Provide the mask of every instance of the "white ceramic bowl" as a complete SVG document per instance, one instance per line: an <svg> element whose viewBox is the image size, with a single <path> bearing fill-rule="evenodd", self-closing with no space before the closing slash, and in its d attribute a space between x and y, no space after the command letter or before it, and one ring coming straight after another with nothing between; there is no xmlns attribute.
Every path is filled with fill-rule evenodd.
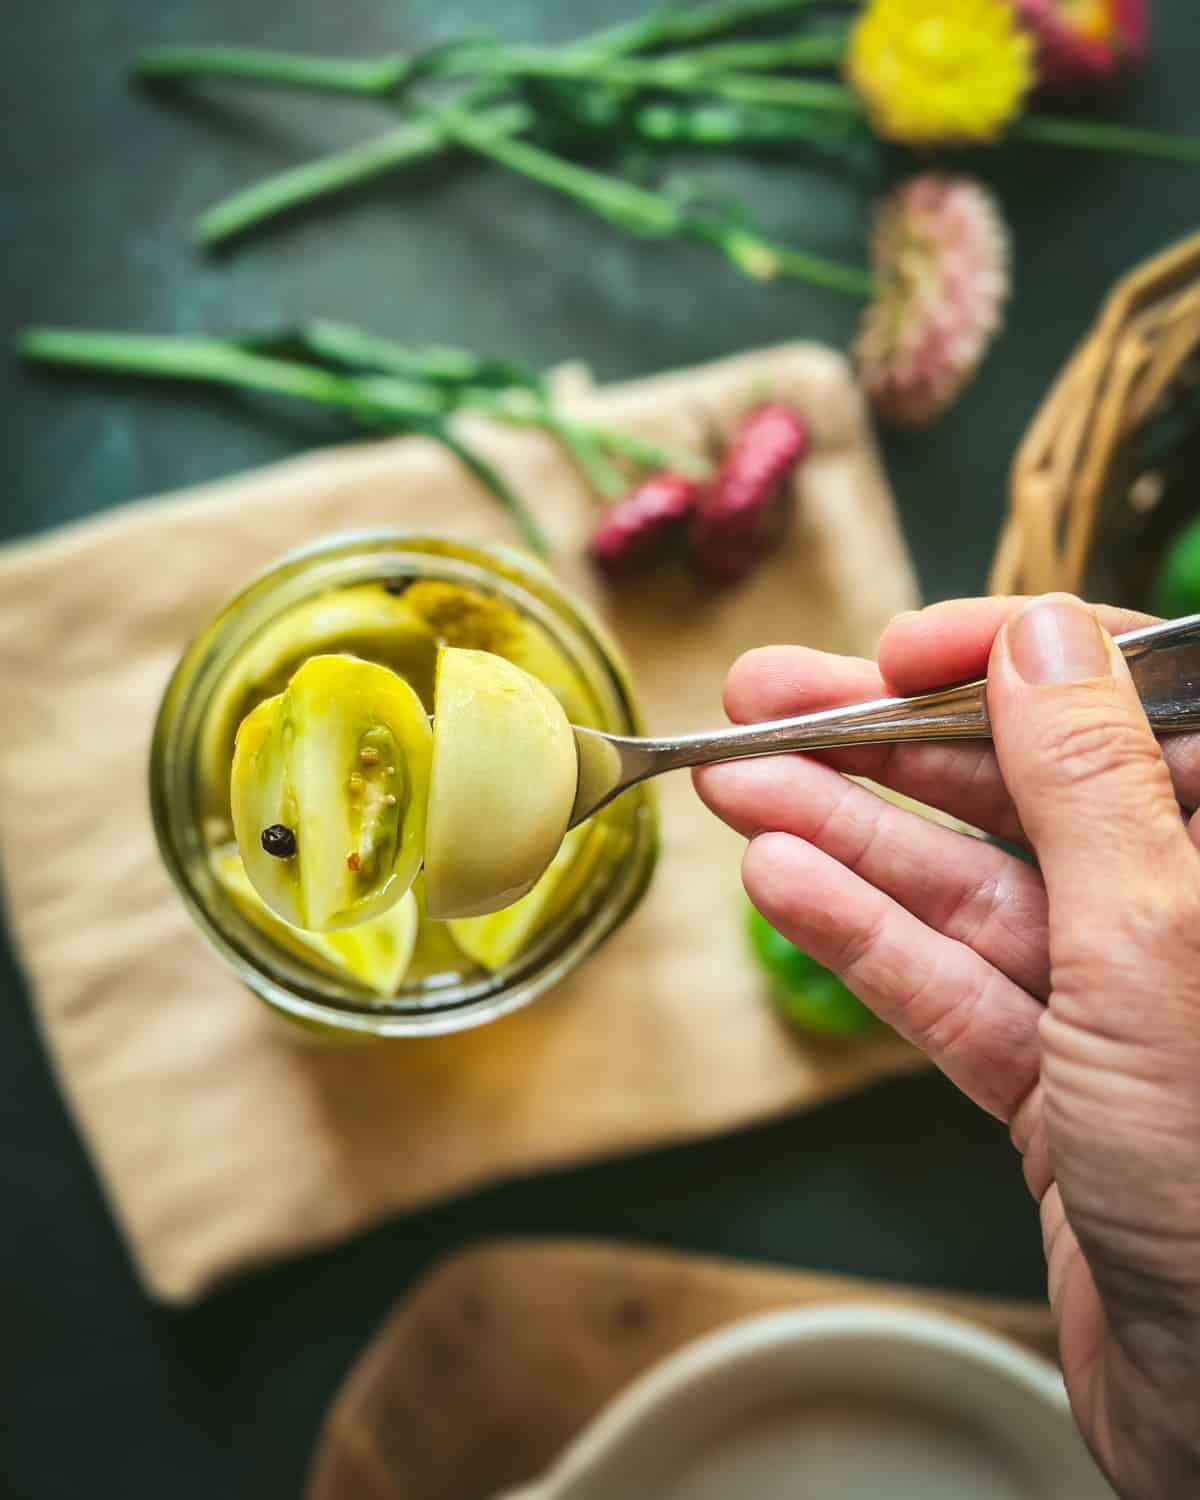
<svg viewBox="0 0 1200 1500"><path fill-rule="evenodd" d="M748 1319L689 1346L638 1380L594 1421L541 1483L521 1493L520 1500L1112 1500L1113 1492L1094 1465L1073 1425L1060 1375L1051 1365L1010 1342L948 1317L898 1309L833 1305Z"/></svg>

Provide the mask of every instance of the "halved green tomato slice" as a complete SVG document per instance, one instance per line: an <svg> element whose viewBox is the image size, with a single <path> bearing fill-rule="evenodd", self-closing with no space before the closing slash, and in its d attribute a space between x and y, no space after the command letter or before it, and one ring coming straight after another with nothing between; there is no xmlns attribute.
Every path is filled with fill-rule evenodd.
<svg viewBox="0 0 1200 1500"><path fill-rule="evenodd" d="M597 726L600 718L580 675L548 634L534 620L525 618L511 605L495 597L463 585L435 579L424 579L414 582L403 596L404 603L435 637L439 646L479 650L503 657L544 683L558 697L571 723Z"/></svg>
<svg viewBox="0 0 1200 1500"><path fill-rule="evenodd" d="M422 702L410 686L389 669L351 657L313 656L295 673L284 692L261 703L242 723L237 734L231 780L231 802L235 835L249 880L265 903L290 925L318 932L350 927L382 914L410 888L422 861L433 738Z"/></svg>
<svg viewBox="0 0 1200 1500"><path fill-rule="evenodd" d="M201 762L206 783L223 799L237 728L248 713L263 699L281 693L300 664L316 653L345 653L388 666L405 678L431 710L437 646L429 626L406 603L403 595L392 594L383 583L368 583L330 590L297 606L267 627L245 652L217 690L202 731Z"/></svg>
<svg viewBox="0 0 1200 1500"><path fill-rule="evenodd" d="M429 915L435 919L476 916L508 906L526 894L549 866L563 840L574 800L578 773L574 735L560 702L540 681L501 657L482 651L446 648L440 654L435 699L435 726L425 864L425 897Z"/></svg>
<svg viewBox="0 0 1200 1500"><path fill-rule="evenodd" d="M339 974L347 974L386 999L396 994L409 971L418 936L419 912L415 896L410 890L383 915L349 929L328 934L310 932L287 924L264 904L247 877L241 857L236 848L214 851L213 866L217 879L249 920L283 947L305 959L315 957L325 967Z"/></svg>
<svg viewBox="0 0 1200 1500"><path fill-rule="evenodd" d="M532 937L572 901L593 869L606 837L603 827L584 824L568 832L549 866L528 893L511 905L486 915L451 920L446 925L458 948L483 967L493 972L503 968L527 946Z"/></svg>

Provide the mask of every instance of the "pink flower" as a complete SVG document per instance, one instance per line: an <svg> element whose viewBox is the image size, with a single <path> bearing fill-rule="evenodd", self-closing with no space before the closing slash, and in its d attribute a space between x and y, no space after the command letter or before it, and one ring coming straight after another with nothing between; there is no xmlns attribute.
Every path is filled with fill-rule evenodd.
<svg viewBox="0 0 1200 1500"><path fill-rule="evenodd" d="M1041 83L1048 88L1068 88L1105 81L1129 63L1138 61L1145 54L1148 0L1015 0L1018 15L1038 45L1038 72Z"/></svg>
<svg viewBox="0 0 1200 1500"><path fill-rule="evenodd" d="M713 481L700 496L690 530L691 561L700 575L713 583L731 583L746 575L780 539L790 518L793 475L810 447L809 429L800 413L783 402L769 401L752 409L741 419L730 440Z"/></svg>
<svg viewBox="0 0 1200 1500"><path fill-rule="evenodd" d="M695 510L701 489L696 481L682 474L662 470L645 477L631 492L613 504L603 515L592 536L589 553L597 568L614 576L638 571L653 565L683 541L685 525Z"/></svg>
<svg viewBox="0 0 1200 1500"><path fill-rule="evenodd" d="M898 425L924 425L951 404L974 373L1001 322L1001 312L1009 290L1009 237L997 203L981 185L971 179L930 172L908 179L891 192L877 211L871 238L871 257L877 285L876 295L864 313L855 349L864 385L881 417Z"/></svg>

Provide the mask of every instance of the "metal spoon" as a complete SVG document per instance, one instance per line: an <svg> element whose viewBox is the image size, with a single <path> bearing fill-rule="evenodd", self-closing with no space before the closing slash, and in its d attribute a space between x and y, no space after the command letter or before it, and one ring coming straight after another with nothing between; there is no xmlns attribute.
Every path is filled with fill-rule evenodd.
<svg viewBox="0 0 1200 1500"><path fill-rule="evenodd" d="M665 771L775 753L810 751L875 743L990 738L983 678L912 697L882 699L775 721L696 734L657 738L622 737L574 726L579 765L578 787L569 827L575 827L629 787ZM1160 734L1200 727L1200 614L1135 630L1115 639L1127 660L1152 727Z"/></svg>

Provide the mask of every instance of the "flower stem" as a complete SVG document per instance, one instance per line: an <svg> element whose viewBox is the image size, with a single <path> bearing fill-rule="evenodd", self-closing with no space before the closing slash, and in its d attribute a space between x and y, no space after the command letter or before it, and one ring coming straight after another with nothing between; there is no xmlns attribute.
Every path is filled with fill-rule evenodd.
<svg viewBox="0 0 1200 1500"><path fill-rule="evenodd" d="M352 325L320 318L294 329L241 345L255 352L282 353L298 348L318 363L358 372L383 373L422 383L448 387L457 392L475 388L544 394L546 381L538 369L512 360L481 356L467 350L443 346L410 347Z"/></svg>
<svg viewBox="0 0 1200 1500"><path fill-rule="evenodd" d="M322 366L360 373L383 374L444 388L455 410L474 410L511 425L541 428L556 437L570 452L591 486L603 495L615 495L627 488L625 478L606 457L610 452L643 467L678 467L690 460L668 456L663 449L633 435L602 428L562 416L551 405L546 379L538 369L512 360L481 356L466 350L441 346L409 347L349 324L321 319L238 345L251 353L286 356L297 351Z"/></svg>
<svg viewBox="0 0 1200 1500"><path fill-rule="evenodd" d="M563 422L548 411L539 425L558 439L571 456L586 482L596 495L605 500L615 499L628 488L625 478L609 459L600 445L569 422Z"/></svg>
<svg viewBox="0 0 1200 1500"><path fill-rule="evenodd" d="M36 327L19 336L18 351L25 360L158 378L218 383L292 396L356 412L363 409L363 391L355 380L314 366L251 353L225 340L193 337L97 333ZM440 409L418 388L394 382L390 407L431 413Z"/></svg>
<svg viewBox="0 0 1200 1500"><path fill-rule="evenodd" d="M149 81L219 78L278 86L365 95L392 94L429 65L440 71L433 54L394 53L371 59L331 58L254 48L196 45L150 47L140 52L134 62L135 75ZM567 47L564 52L595 61L657 47L693 41L785 13L803 11L816 0L725 0L690 11L659 11L636 21L601 31ZM493 42L450 48L451 57L506 51Z"/></svg>
<svg viewBox="0 0 1200 1500"><path fill-rule="evenodd" d="M726 102L711 104L652 103L636 108L629 117L630 128L638 138L659 145L760 148L847 141L856 138L871 140L866 124L848 117L814 113L790 107L747 105Z"/></svg>
<svg viewBox="0 0 1200 1500"><path fill-rule="evenodd" d="M570 448L593 485L601 494L615 495L627 488L626 480L604 457L609 453L628 460L639 468L670 469L700 473L702 469L692 455L671 452L635 435L562 416L544 399L524 390L478 391L468 389L460 393L460 404L465 408L473 408L512 425L540 427L553 433Z"/></svg>
<svg viewBox="0 0 1200 1500"><path fill-rule="evenodd" d="M579 165L523 141L478 133L474 122L460 112L445 109L437 114L457 140L495 161L566 194L622 228L639 235L698 239L716 247L744 273L759 280L788 275L856 297L869 296L874 285L868 271L787 246L777 245L722 219L708 219L688 214L668 197Z"/></svg>
<svg viewBox="0 0 1200 1500"><path fill-rule="evenodd" d="M694 80L672 81L668 75L656 86L668 91L703 92L723 99L750 104L790 106L857 119L866 119L865 109L857 93L850 87L830 80L732 74L728 73Z"/></svg>
<svg viewBox="0 0 1200 1500"><path fill-rule="evenodd" d="M602 428L572 420L572 425L576 431L584 433L601 449L628 460L639 467L658 469L670 468L699 478L707 472L706 464L690 453L665 449L659 445L629 433L617 430Z"/></svg>
<svg viewBox="0 0 1200 1500"><path fill-rule="evenodd" d="M510 360L483 357L467 350L436 346L412 348L349 324L320 319L243 346L252 352L279 353L298 349L322 365L361 373L384 374L445 388L454 410L473 410L510 425L540 428L557 438L572 455L590 485L603 495L615 495L627 488L624 476L608 461L606 450L631 458L641 465L665 466L664 451L631 436L598 428L559 415L550 403L545 379L539 370Z"/></svg>
<svg viewBox="0 0 1200 1500"><path fill-rule="evenodd" d="M653 237L667 237L683 233L686 220L680 211L667 197L560 157L525 141L478 131L477 123L459 110L441 109L435 115L455 141L513 170L560 191L634 234Z"/></svg>
<svg viewBox="0 0 1200 1500"><path fill-rule="evenodd" d="M34 328L19 336L18 353L30 361L139 376L199 382L280 394L343 410L364 428L421 431L442 441L481 479L509 511L528 544L544 556L548 545L538 522L493 467L470 450L447 426L453 405L444 395L394 377L349 376L314 366L253 354L228 341L199 338L113 334Z"/></svg>
<svg viewBox="0 0 1200 1500"><path fill-rule="evenodd" d="M666 468L691 462L633 435L561 416L551 405L545 379L537 369L510 360L486 359L470 351L436 347L411 348L349 324L320 319L274 339L266 348L300 347L321 363L447 387L456 411L474 411L519 428L542 428L566 446L588 481L602 495L614 495L625 489L625 477L605 458L609 452L645 468Z"/></svg>
<svg viewBox="0 0 1200 1500"><path fill-rule="evenodd" d="M259 182L213 205L196 221L193 232L198 243L214 247L289 210L331 194L344 191L405 164L424 159L451 144L443 127L434 119L423 116L396 127L379 137L307 162ZM529 128L533 121L533 112L522 104L500 106L475 116L479 129L509 136Z"/></svg>
<svg viewBox="0 0 1200 1500"><path fill-rule="evenodd" d="M787 14L797 14L811 7L818 0L713 0L713 3L692 7L658 8L643 17L601 33L592 39L572 46L588 47L613 55L628 55L658 47L675 46L738 30L742 27Z"/></svg>
<svg viewBox="0 0 1200 1500"><path fill-rule="evenodd" d="M412 421L411 429L420 432L439 442L460 461L467 470L510 512L518 529L533 551L544 558L550 553L549 542L540 523L494 465L469 446L451 427L445 418Z"/></svg>
<svg viewBox="0 0 1200 1500"><path fill-rule="evenodd" d="M135 62L135 75L149 81L206 78L226 78L289 87L369 95L391 94L413 76L415 59L407 54L394 54L371 60L333 59L249 48L210 46L167 46L142 50Z"/></svg>
<svg viewBox="0 0 1200 1500"><path fill-rule="evenodd" d="M531 77L587 81L619 87L700 91L713 87L722 73L782 67L827 67L841 62L845 49L845 33L829 31L780 39L737 41L645 58L612 58L574 50L470 44L447 53L433 71L452 75L470 73L516 78Z"/></svg>
<svg viewBox="0 0 1200 1500"><path fill-rule="evenodd" d="M422 119L400 126L374 139L316 159L266 179L213 205L197 221L193 232L199 242L211 248L292 209L365 182L405 164L430 157L452 144L434 120ZM711 37L785 13L800 14L816 0L715 0L711 3L690 8L662 9L570 44L564 54L591 59L616 58L655 47L679 45ZM519 103L477 117L476 124L510 135L520 135L534 123L534 113ZM478 109L502 97L502 80L490 80L463 96L463 106ZM173 77L189 77L177 51ZM351 63L353 69L372 65Z"/></svg>
<svg viewBox="0 0 1200 1500"><path fill-rule="evenodd" d="M697 74L721 72L752 72L777 68L831 66L842 62L846 50L847 34L844 29L828 29L776 38L754 39L717 43L658 58L634 59L624 66L652 68L658 64L681 71L686 68L694 70Z"/></svg>
<svg viewBox="0 0 1200 1500"><path fill-rule="evenodd" d="M794 247L766 240L737 228L719 224L714 226L698 226L697 235L715 244L746 274L757 279L772 280L781 276L803 280L820 287L861 299L869 298L874 290L874 280L868 269L843 263Z"/></svg>
<svg viewBox="0 0 1200 1500"><path fill-rule="evenodd" d="M1022 117L1013 123L1008 132L1009 139L1061 147L1087 149L1152 158L1200 166L1200 137L1179 135L1147 129L1065 117L1032 114Z"/></svg>
<svg viewBox="0 0 1200 1500"><path fill-rule="evenodd" d="M543 403L528 411L510 409L503 401L483 400L468 394L462 403L469 408L474 407L497 420L513 425L538 428L547 432L557 439L571 456L590 488L603 498L614 498L627 488L624 477L608 459L601 445L589 431L556 415L550 407Z"/></svg>

